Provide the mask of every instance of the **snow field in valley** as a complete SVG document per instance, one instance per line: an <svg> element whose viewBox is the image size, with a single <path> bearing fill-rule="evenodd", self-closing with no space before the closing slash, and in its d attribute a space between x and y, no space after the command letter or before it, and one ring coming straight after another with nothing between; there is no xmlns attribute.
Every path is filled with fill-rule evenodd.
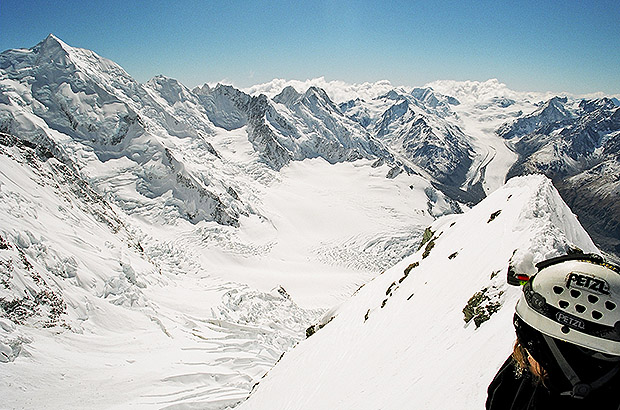
<svg viewBox="0 0 620 410"><path fill-rule="evenodd" d="M402 175L392 180L385 179L388 167L372 168L369 161L331 165L319 159L293 163L278 174L255 162L243 132L216 134L213 143L224 158L220 173L230 173L242 196L250 197L256 212L242 219L240 229L204 222L194 225L183 219L171 220L172 211L161 204L167 199L146 199L132 192L130 171L117 160L100 163L86 161L86 169L103 192L114 192L125 201L113 201L110 207L84 201L65 180L54 183L53 169L46 169L51 162L38 162L40 169L19 161L19 154L14 147L1 156L2 237L10 246L0 254L4 261L14 258L13 285L37 289L31 278L38 274L45 285L66 303L66 313L51 329L38 326L15 326L3 319L0 335L3 350L11 356L0 377L4 405L17 408L134 408L223 409L245 399L254 385L283 354L305 337L305 330L329 308L343 301L364 283L409 253L420 239L421 231L439 215L451 209L440 194L429 195L430 185L420 178ZM31 271L19 260L21 254L33 265ZM166 226L150 222L161 217L170 221ZM113 226L92 215L97 211ZM121 208L132 200L134 207Z"/></svg>

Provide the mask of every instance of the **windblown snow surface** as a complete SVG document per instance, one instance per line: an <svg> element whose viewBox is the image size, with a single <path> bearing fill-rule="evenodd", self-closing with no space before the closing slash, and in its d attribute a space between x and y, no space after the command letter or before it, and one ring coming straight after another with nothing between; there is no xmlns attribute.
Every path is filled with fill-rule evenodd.
<svg viewBox="0 0 620 410"><path fill-rule="evenodd" d="M446 216L432 224L432 238L416 253L408 257L360 289L353 298L328 314L336 316L320 330L287 354L260 383L248 400L239 407L244 410L305 409L483 409L486 397L486 388L499 367L511 352L514 339L512 317L520 289L509 287L506 282L507 267L512 264L518 271L534 273L534 263L563 253L575 246L587 252L597 249L547 178L539 176L516 177L465 214ZM468 305L475 311L469 321L464 321L464 308Z"/></svg>

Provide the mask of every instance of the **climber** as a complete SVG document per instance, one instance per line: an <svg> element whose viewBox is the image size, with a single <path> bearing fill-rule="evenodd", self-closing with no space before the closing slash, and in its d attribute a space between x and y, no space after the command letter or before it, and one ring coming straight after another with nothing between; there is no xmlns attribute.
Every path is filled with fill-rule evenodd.
<svg viewBox="0 0 620 410"><path fill-rule="evenodd" d="M577 409L620 410L620 281L620 267L608 263L600 256L593 254L576 254L558 257L537 264L538 272L525 283L521 297L517 304L513 322L515 327L517 338L512 354L502 366L489 386L486 406L488 410Z"/></svg>

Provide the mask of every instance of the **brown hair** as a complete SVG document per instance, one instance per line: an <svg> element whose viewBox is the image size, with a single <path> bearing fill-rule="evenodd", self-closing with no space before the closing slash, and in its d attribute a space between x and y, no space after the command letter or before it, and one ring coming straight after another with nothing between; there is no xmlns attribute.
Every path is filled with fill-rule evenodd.
<svg viewBox="0 0 620 410"><path fill-rule="evenodd" d="M512 356L519 376L523 374L524 371L529 371L533 376L535 383L542 383L543 385L548 376L546 371L542 367L529 353L526 348L522 345L518 339L517 339L514 346Z"/></svg>

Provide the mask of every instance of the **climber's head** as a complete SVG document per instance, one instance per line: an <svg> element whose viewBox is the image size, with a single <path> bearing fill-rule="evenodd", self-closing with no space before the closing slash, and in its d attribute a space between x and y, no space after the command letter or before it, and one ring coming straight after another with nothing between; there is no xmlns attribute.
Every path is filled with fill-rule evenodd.
<svg viewBox="0 0 620 410"><path fill-rule="evenodd" d="M607 263L598 255L569 255L542 262L537 265L538 271L523 287L523 293L516 307L516 316L528 325L546 335L594 351L611 355L620 356L620 267Z"/></svg>
<svg viewBox="0 0 620 410"><path fill-rule="evenodd" d="M543 378L548 379L549 387L565 390L574 397L584 397L593 387L589 384L582 383L583 380L605 380L614 376L620 360L620 267L605 262L600 256L579 254L554 258L537 264L538 272L523 286L523 293L517 304L514 322L518 340L514 356L518 358L518 347L524 348L531 363L535 362Z"/></svg>

